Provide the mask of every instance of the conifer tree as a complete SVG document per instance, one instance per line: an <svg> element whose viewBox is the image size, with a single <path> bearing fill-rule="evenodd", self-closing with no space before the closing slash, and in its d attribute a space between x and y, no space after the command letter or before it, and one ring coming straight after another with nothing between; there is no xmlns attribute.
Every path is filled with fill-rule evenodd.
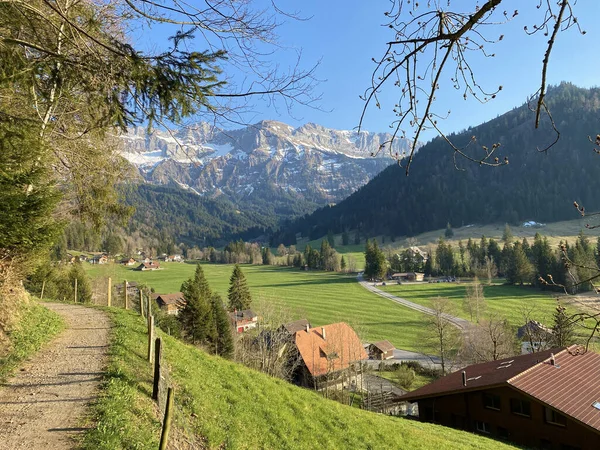
<svg viewBox="0 0 600 450"><path fill-rule="evenodd" d="M552 329L553 333L552 338L552 345L556 347L564 347L569 345L572 343L574 331L574 323L569 318L564 307L559 304L556 309L553 315L553 324Z"/></svg>
<svg viewBox="0 0 600 450"><path fill-rule="evenodd" d="M333 232L330 230L329 229L327 236L327 240L331 248L335 247L335 238Z"/></svg>
<svg viewBox="0 0 600 450"><path fill-rule="evenodd" d="M347 264L344 256L342 255L341 259L340 266L342 272L345 272L347 268Z"/></svg>
<svg viewBox="0 0 600 450"><path fill-rule="evenodd" d="M216 293L211 296L211 303L215 326L215 339L213 343L214 347L215 353L225 358L229 359L233 356L234 348L234 344L231 323L228 316L220 296Z"/></svg>
<svg viewBox="0 0 600 450"><path fill-rule="evenodd" d="M187 280L180 287L186 301L186 305L181 311L178 317L182 326L182 330L187 340L195 344L204 344L215 339L216 331L213 315L212 306L210 301L212 294L200 264L198 264L195 273L194 277Z"/></svg>
<svg viewBox="0 0 600 450"><path fill-rule="evenodd" d="M513 247L511 254L511 258L508 265L506 277L509 284L514 284L518 283L522 285L526 282L531 281L533 271L533 267L526 255L525 251L522 244L518 242L516 242Z"/></svg>
<svg viewBox="0 0 600 450"><path fill-rule="evenodd" d="M229 311L249 309L252 302L250 291L245 277L239 265L237 263L234 267L230 280L230 286L228 291Z"/></svg>
<svg viewBox="0 0 600 450"><path fill-rule="evenodd" d="M503 242L506 243L511 243L513 239L513 236L512 231L508 223L504 225L505 226L502 237Z"/></svg>
<svg viewBox="0 0 600 450"><path fill-rule="evenodd" d="M448 239L452 238L454 236L454 232L450 223L448 221L445 232L445 237Z"/></svg>

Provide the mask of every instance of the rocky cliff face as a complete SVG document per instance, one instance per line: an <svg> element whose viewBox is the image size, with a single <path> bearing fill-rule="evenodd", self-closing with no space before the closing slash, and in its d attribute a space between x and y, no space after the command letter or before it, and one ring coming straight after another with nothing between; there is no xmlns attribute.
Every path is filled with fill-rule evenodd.
<svg viewBox="0 0 600 450"><path fill-rule="evenodd" d="M389 139L390 134L331 130L316 124L307 124L296 129L283 123L274 121L263 121L237 130L221 130L202 123L170 133L159 130L147 136L143 128L138 128L123 136L124 148L123 156L139 168L140 172L147 181L154 184L177 185L201 195L225 195L235 202L248 201L264 192L272 196L279 191L287 200L297 198L319 205L338 202L365 184L386 167L394 162L387 151L374 158L383 142ZM393 143L392 152L400 154L408 149L406 141L398 139Z"/></svg>

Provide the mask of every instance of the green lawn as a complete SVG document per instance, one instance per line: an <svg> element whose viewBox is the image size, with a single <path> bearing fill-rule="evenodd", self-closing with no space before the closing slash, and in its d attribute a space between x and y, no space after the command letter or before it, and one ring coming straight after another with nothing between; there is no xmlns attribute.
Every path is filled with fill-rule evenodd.
<svg viewBox="0 0 600 450"><path fill-rule="evenodd" d="M419 347L418 331L424 320L424 315L377 296L367 291L358 284L354 275L302 270L272 266L253 265L243 265L242 269L247 278L253 297L255 306L258 311L266 303L273 303L291 308L296 319L306 317L315 326L341 321L346 321L356 328L363 340L373 341L387 339L399 348L418 351ZM139 272L119 265L96 266L86 265L89 273L94 277L112 276L113 284L124 279L141 282L155 288L156 292L167 293L179 291L182 282L193 274L196 265L176 263L161 263L162 270L151 272ZM216 291L226 298L229 280L233 265L203 264L203 268L212 289Z"/></svg>
<svg viewBox="0 0 600 450"><path fill-rule="evenodd" d="M488 311L497 314L508 319L512 326L522 326L524 321L522 312L524 308L535 307L536 311L534 315L537 320L547 324L551 322L551 317L557 303L551 295L536 288L525 286L493 285L484 287L484 294ZM449 298L452 302L454 309L454 315L470 320L470 316L463 307L463 300L466 295L466 283L426 283L424 284L404 284L400 285L392 284L380 288L386 291L398 296L419 304L431 307L433 298L442 297Z"/></svg>
<svg viewBox="0 0 600 450"><path fill-rule="evenodd" d="M171 443L189 444L184 448L233 449L303 449L307 448L334 449L504 449L515 448L477 435L439 426L371 413L325 399L315 392L303 389L205 353L159 332L163 339L163 365L168 366L175 389L174 425L171 430ZM83 450L157 449L160 425L150 398L151 367L144 358L146 346L145 324L138 315L118 309L111 309L114 323L110 364L100 401L95 406L96 426L90 427L83 444Z"/></svg>

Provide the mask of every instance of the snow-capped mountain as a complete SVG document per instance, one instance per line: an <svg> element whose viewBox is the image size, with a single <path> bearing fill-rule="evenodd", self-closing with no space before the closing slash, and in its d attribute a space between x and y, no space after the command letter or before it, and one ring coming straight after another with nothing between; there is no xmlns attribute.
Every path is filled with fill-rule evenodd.
<svg viewBox="0 0 600 450"><path fill-rule="evenodd" d="M270 195L279 192L289 198L299 198L318 205L338 202L362 186L394 161L386 150L376 157L371 156L377 153L381 144L390 138L390 134L333 130L311 123L295 128L277 121L264 121L236 130L220 130L203 123L170 132L156 131L148 135L143 128L137 128L122 137L124 145L123 156L138 167L145 180L151 183L177 185L201 195L223 194L234 201L249 200L254 196L262 194L267 189ZM409 149L406 140L396 139L391 152L401 154Z"/></svg>

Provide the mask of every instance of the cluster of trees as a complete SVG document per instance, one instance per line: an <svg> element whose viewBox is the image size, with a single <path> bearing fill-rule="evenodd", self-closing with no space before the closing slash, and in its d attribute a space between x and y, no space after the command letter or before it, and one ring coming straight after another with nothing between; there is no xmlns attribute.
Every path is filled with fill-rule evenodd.
<svg viewBox="0 0 600 450"><path fill-rule="evenodd" d="M47 261L37 267L35 271L28 276L24 283L25 288L30 292L40 297L70 301L74 301L76 297L78 302L87 303L92 302L92 287L88 276L81 263L77 262L70 265L54 264ZM77 295L75 298L75 286L77 286Z"/></svg>
<svg viewBox="0 0 600 450"><path fill-rule="evenodd" d="M591 278L597 275L600 249L600 239L595 245L581 232L573 245L561 242L559 248L552 249L546 237L536 233L531 245L527 239L511 242L512 234L508 226L504 233L506 240L501 248L497 241L483 237L477 242L469 239L465 246L462 241L458 241L458 253L440 237L434 258L429 258L424 268L426 275L476 276L490 279L496 276L505 277L509 284L531 284L544 288L552 285L565 287L572 292L591 289Z"/></svg>

